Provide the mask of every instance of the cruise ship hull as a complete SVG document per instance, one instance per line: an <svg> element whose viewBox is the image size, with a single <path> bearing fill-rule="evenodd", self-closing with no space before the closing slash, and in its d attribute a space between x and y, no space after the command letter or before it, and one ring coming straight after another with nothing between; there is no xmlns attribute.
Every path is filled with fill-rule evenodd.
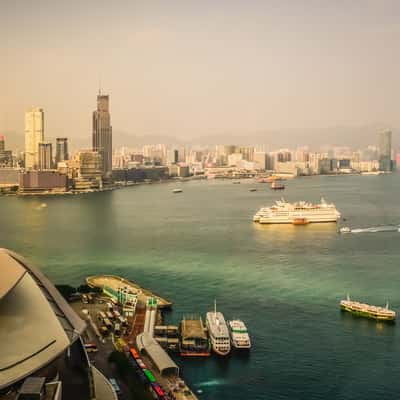
<svg viewBox="0 0 400 400"><path fill-rule="evenodd" d="M260 218L259 221L255 220L255 222L259 222L261 224L295 224L294 220L296 219L294 218L289 218L291 219L285 218L286 219L274 218ZM328 217L324 218L320 217L304 217L307 221L307 223L337 223L338 218L334 217Z"/></svg>
<svg viewBox="0 0 400 400"><path fill-rule="evenodd" d="M345 305L341 305L341 310L345 312L348 312L354 315L366 318L373 319L378 321L395 322L395 316L391 316L373 313L366 311L355 309L351 307Z"/></svg>

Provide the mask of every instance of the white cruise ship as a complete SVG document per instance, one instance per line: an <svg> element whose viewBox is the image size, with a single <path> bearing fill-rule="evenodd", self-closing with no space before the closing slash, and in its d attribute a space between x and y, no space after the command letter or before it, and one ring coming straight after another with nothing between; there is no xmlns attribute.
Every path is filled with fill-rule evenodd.
<svg viewBox="0 0 400 400"><path fill-rule="evenodd" d="M246 326L243 321L239 320L233 320L229 321L229 325L231 338L231 343L234 348L241 349L251 349L251 343L249 335Z"/></svg>
<svg viewBox="0 0 400 400"><path fill-rule="evenodd" d="M302 201L294 203L289 203L282 199L269 207L263 207L253 216L253 221L263 224L285 224L304 225L310 223L333 222L337 222L341 216L335 205L326 203L322 198L320 204L313 204Z"/></svg>
<svg viewBox="0 0 400 400"><path fill-rule="evenodd" d="M206 324L209 334L212 347L214 352L220 355L228 355L231 349L230 342L230 338L228 328L223 315L221 312L217 312L215 303L214 311L207 312L206 317Z"/></svg>

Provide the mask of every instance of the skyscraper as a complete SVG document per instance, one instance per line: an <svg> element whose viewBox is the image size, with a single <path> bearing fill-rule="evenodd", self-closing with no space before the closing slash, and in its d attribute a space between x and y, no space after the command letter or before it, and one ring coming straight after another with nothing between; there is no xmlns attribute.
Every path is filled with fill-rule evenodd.
<svg viewBox="0 0 400 400"><path fill-rule="evenodd" d="M48 170L52 168L52 143L48 142L42 142L38 144L39 154L39 158L38 169L43 170Z"/></svg>
<svg viewBox="0 0 400 400"><path fill-rule="evenodd" d="M65 161L69 159L68 152L68 139L66 138L56 138L56 156L55 160L56 164L59 162Z"/></svg>
<svg viewBox="0 0 400 400"><path fill-rule="evenodd" d="M5 151L5 141L4 136L0 135L0 153L4 151Z"/></svg>
<svg viewBox="0 0 400 400"><path fill-rule="evenodd" d="M97 151L101 155L102 161L102 167L103 177L107 178L111 178L112 170L112 131L109 107L109 95L103 95L100 91L97 100L97 110L93 112L93 126L92 141L93 151Z"/></svg>
<svg viewBox="0 0 400 400"><path fill-rule="evenodd" d="M43 109L39 108L32 108L31 110L26 112L25 117L25 169L37 169L39 164L39 143L44 141L44 114Z"/></svg>
<svg viewBox="0 0 400 400"><path fill-rule="evenodd" d="M393 170L392 169L391 152L392 132L390 131L384 131L379 134L379 160L380 170L388 172Z"/></svg>

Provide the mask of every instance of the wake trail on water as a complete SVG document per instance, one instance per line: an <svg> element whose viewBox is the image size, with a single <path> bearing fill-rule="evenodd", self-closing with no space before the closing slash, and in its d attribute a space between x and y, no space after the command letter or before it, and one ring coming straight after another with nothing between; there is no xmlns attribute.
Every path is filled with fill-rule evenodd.
<svg viewBox="0 0 400 400"><path fill-rule="evenodd" d="M383 226L379 226L363 228L348 228L348 230L344 231L343 228L339 231L342 233L356 233L354 234L361 233L369 233L390 232L400 232L400 225L387 225Z"/></svg>
<svg viewBox="0 0 400 400"><path fill-rule="evenodd" d="M200 387L209 387L223 385L227 384L228 383L224 380L218 379L215 379L207 381L203 382L197 383L193 386Z"/></svg>

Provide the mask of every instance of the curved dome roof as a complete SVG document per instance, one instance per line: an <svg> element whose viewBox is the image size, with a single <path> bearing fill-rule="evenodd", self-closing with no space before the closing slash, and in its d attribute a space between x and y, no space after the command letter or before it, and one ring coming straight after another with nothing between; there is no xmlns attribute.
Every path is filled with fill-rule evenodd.
<svg viewBox="0 0 400 400"><path fill-rule="evenodd" d="M0 249L0 365L0 389L8 386L26 377L55 359L76 340L86 327L85 323L76 315L54 287L40 271L30 266L19 256L5 249Z"/></svg>

